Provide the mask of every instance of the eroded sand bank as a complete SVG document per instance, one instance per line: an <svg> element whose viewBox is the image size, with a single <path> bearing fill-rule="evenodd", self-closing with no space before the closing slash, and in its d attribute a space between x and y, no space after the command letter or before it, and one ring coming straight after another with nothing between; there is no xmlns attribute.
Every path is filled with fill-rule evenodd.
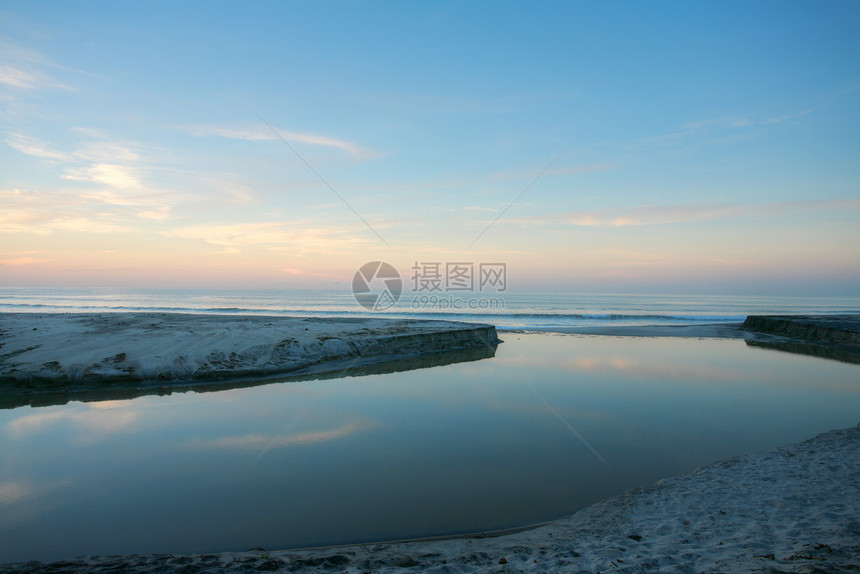
<svg viewBox="0 0 860 574"><path fill-rule="evenodd" d="M0 391L6 398L34 396L59 390L66 392L85 392L120 386L172 386L251 378L258 379L285 374L319 373L381 362L454 351L493 348L500 342L492 325L438 321L356 318L309 318L149 313L51 314L0 313Z"/></svg>

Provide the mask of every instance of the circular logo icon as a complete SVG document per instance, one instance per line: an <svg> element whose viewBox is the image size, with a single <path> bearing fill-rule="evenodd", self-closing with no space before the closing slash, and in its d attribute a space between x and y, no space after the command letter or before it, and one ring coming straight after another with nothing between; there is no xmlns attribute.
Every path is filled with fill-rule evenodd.
<svg viewBox="0 0 860 574"><path fill-rule="evenodd" d="M394 306L400 298L402 290L402 280L396 269L388 263L379 261L373 261L362 265L355 273L352 284L353 295L359 304L369 310L380 311L388 309Z"/></svg>

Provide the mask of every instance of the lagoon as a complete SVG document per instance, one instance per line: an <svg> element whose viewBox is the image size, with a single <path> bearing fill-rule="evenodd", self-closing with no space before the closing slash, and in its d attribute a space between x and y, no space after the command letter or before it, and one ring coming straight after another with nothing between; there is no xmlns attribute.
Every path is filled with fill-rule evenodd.
<svg viewBox="0 0 860 574"><path fill-rule="evenodd" d="M0 562L62 559L84 554L189 553L288 548L445 535L520 527L552 520L638 485L686 472L719 459L771 449L827 430L856 424L860 405L860 379L856 365L756 348L734 339L657 338L507 333L493 358L395 373L271 384L203 393L193 392L0 411Z"/></svg>

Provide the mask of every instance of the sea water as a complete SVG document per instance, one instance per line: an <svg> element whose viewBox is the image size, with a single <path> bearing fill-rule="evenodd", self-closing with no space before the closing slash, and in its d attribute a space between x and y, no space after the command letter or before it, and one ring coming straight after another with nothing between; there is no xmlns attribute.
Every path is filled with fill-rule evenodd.
<svg viewBox="0 0 860 574"><path fill-rule="evenodd" d="M455 293L403 292L394 306L383 311L370 311L360 306L350 290L232 290L97 288L1 287L0 292L0 312L163 312L286 315L318 317L345 316L363 316L474 321L491 323L500 328L541 328L595 326L666 325L741 322L748 314L813 314L860 313L860 298L693 295L504 292L491 294Z"/></svg>

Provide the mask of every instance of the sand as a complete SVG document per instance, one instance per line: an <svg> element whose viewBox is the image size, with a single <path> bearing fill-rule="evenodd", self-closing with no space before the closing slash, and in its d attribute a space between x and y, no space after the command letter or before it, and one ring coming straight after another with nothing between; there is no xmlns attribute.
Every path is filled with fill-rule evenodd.
<svg viewBox="0 0 860 574"><path fill-rule="evenodd" d="M172 555L90 556L51 564L27 563L0 565L0 572L52 571L57 572L123 571L142 572L309 572L390 573L420 572L437 573L480 572L715 572L731 573L762 572L860 572L860 426L828 432L802 443L715 463L692 473L628 491L555 522L534 529L496 537L470 537L348 546L297 551L257 549L240 552L187 556Z"/></svg>
<svg viewBox="0 0 860 574"><path fill-rule="evenodd" d="M328 372L352 367L448 352L493 348L499 343L494 326L459 322L362 318L318 318L152 313L53 314L1 313L0 318L0 389L4 406L42 404L37 396L49 393L86 393L114 387L174 387L241 379L263 381L266 377Z"/></svg>

